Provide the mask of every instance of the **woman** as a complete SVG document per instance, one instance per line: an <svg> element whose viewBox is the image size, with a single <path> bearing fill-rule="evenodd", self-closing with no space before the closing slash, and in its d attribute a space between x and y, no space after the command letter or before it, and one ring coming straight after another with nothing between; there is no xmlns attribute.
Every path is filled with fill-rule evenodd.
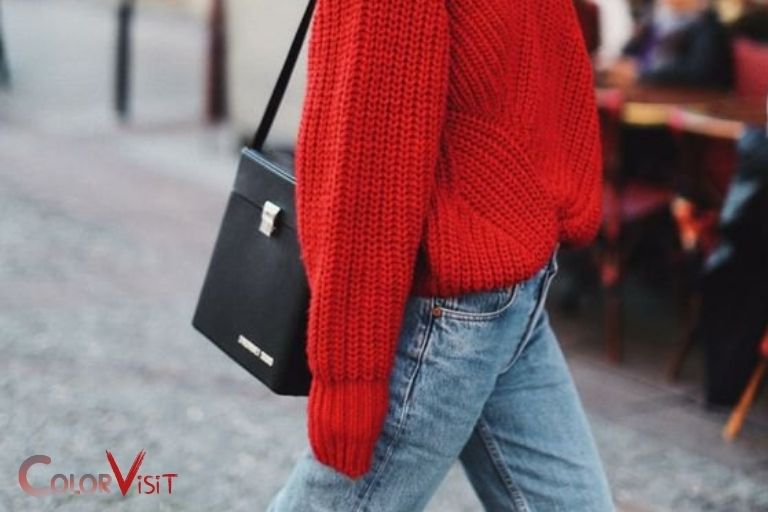
<svg viewBox="0 0 768 512"><path fill-rule="evenodd" d="M721 88L728 88L731 84L731 50L727 29L721 22L710 0L657 0L649 14L640 24L636 33L624 48L624 57L609 71L608 80L620 86L626 86L638 82L668 85Z"/></svg>
<svg viewBox="0 0 768 512"><path fill-rule="evenodd" d="M601 158L590 65L571 0L318 0L309 43L308 80L296 154L298 232L311 291L307 353L313 379L308 401L309 445L268 511L358 510L421 511L457 457L487 510L598 512L613 510L607 481L574 385L542 305L556 269L556 245L584 245L593 238L600 220Z"/></svg>

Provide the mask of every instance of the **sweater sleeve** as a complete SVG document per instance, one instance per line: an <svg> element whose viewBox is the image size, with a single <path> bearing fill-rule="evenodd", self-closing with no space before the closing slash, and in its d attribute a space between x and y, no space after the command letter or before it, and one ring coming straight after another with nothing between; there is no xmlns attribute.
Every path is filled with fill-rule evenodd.
<svg viewBox="0 0 768 512"><path fill-rule="evenodd" d="M310 298L307 338L307 357L313 378L307 406L309 442L318 460L355 479L368 471L388 407L388 384L406 301L410 290L423 226L435 179L447 95L449 53L448 20L443 0L318 0L308 46L308 78L296 150L297 223L302 256L309 282Z"/></svg>

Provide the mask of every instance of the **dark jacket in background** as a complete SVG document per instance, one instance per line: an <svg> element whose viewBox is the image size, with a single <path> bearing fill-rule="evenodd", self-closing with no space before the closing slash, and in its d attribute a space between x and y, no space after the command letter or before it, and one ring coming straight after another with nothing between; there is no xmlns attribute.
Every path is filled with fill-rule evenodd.
<svg viewBox="0 0 768 512"><path fill-rule="evenodd" d="M637 33L625 47L624 54L644 61L653 47L664 57L665 65L656 69L645 69L641 64L640 79L643 82L671 85L724 88L730 87L732 80L731 48L728 30L719 20L714 10L708 9L689 25L680 30L659 38L650 16L641 23Z"/></svg>
<svg viewBox="0 0 768 512"><path fill-rule="evenodd" d="M761 42L768 42L768 6L764 7L756 8L748 11L741 17L731 24L730 28L734 37L744 37Z"/></svg>

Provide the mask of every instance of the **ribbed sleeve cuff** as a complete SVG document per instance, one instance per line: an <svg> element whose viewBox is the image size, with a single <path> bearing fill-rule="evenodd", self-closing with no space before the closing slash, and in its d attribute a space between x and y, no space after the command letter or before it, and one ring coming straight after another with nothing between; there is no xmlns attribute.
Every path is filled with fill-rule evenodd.
<svg viewBox="0 0 768 512"><path fill-rule="evenodd" d="M381 431L388 407L388 381L366 380L331 382L324 382L316 378L312 380L308 401L308 431L310 443L316 458L321 462L352 478L356 478L368 472L371 466L374 447Z"/></svg>

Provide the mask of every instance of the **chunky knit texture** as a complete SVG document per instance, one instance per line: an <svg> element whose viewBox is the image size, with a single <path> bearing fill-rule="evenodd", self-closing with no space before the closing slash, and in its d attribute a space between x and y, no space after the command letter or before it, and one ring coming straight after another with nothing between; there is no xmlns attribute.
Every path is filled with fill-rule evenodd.
<svg viewBox="0 0 768 512"><path fill-rule="evenodd" d="M388 407L388 383L408 294L447 296L508 285L532 276L547 260L557 241L573 246L587 243L595 234L600 218L600 147L590 64L571 0L318 0L308 46L308 80L296 150L297 218L302 257L311 289L307 353L313 379L308 402L308 430L311 447L320 461L353 478L367 473Z"/></svg>

